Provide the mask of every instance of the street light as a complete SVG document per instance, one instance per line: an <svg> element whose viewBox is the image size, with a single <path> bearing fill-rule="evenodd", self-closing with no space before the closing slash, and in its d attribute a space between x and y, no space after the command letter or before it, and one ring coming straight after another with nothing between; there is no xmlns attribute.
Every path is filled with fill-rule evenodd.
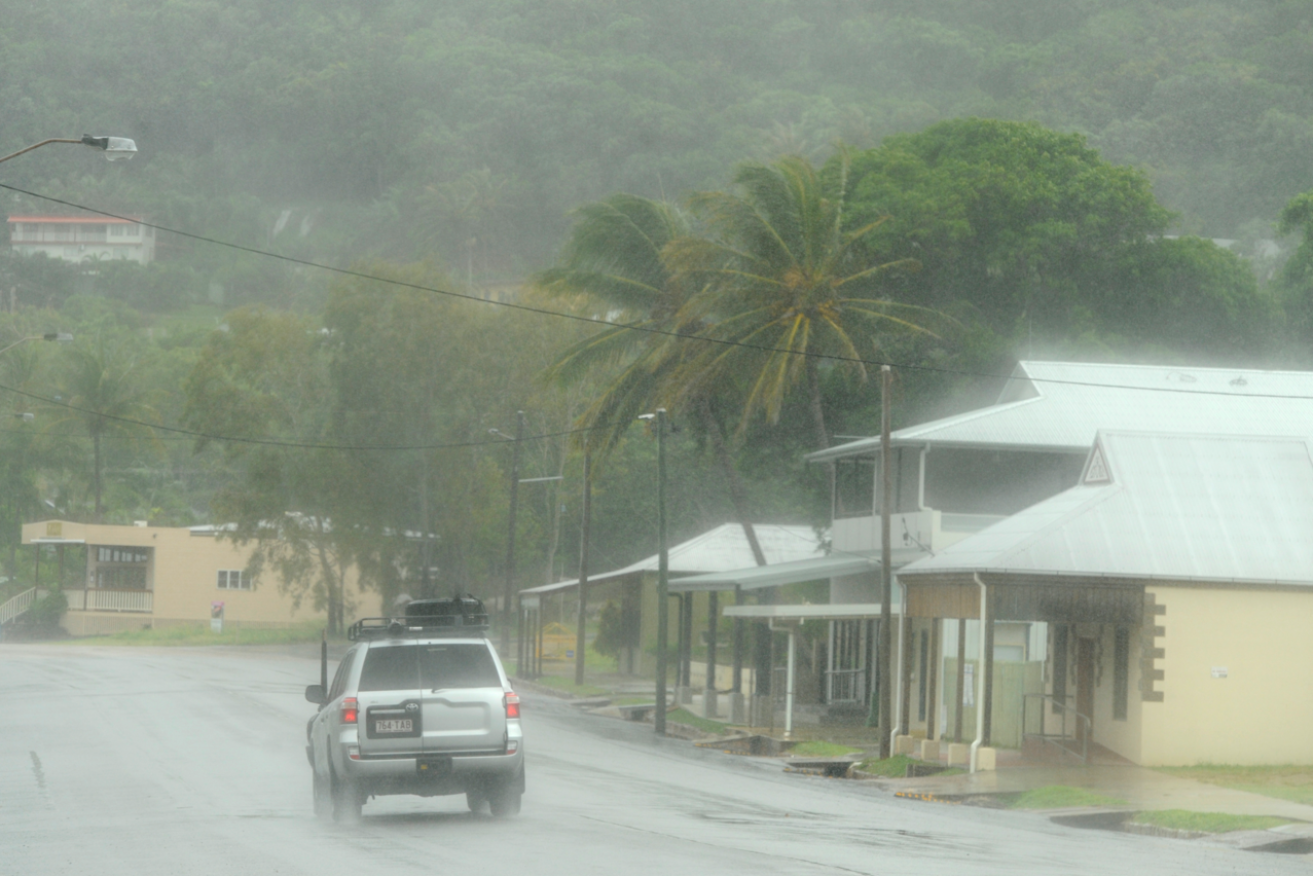
<svg viewBox="0 0 1313 876"><path fill-rule="evenodd" d="M37 143L0 158L0 163L52 143L67 143L85 145L102 150L109 161L125 159L131 159L138 151L134 140L128 138L104 136L96 137L89 135L83 135L80 139L52 138Z"/></svg>
<svg viewBox="0 0 1313 876"><path fill-rule="evenodd" d="M641 414L638 419L646 421L654 421L657 433L658 459L658 548L659 554L657 608L658 616L656 677L656 706L654 716L655 734L664 737L666 730L666 703L668 616L668 568L669 562L667 541L665 436L667 413L666 408L658 408L654 414Z"/></svg>
<svg viewBox="0 0 1313 876"><path fill-rule="evenodd" d="M35 340L39 340L63 343L70 343L73 339L73 334L65 332L51 332L40 335L33 335L22 338L0 349L1 354L28 341Z"/></svg>

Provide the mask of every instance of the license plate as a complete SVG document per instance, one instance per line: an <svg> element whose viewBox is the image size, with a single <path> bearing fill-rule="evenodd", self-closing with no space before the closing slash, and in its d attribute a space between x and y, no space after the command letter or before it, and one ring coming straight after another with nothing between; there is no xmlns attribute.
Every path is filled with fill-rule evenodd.
<svg viewBox="0 0 1313 876"><path fill-rule="evenodd" d="M413 719L406 718L404 719L379 719L374 722L374 733L392 733L396 734L409 733L413 733Z"/></svg>
<svg viewBox="0 0 1313 876"><path fill-rule="evenodd" d="M452 765L450 757L431 757L420 759L417 763L417 771L420 775L435 776L439 776L447 774L451 772Z"/></svg>

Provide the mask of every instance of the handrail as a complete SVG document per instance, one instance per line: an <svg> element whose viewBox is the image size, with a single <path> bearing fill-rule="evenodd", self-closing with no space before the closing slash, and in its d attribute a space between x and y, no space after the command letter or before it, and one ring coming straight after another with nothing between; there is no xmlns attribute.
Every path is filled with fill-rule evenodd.
<svg viewBox="0 0 1313 876"><path fill-rule="evenodd" d="M1073 738L1067 734L1067 713L1070 712L1084 724L1084 731L1080 736L1082 747L1080 757L1083 763L1089 764L1089 744L1092 733L1092 719L1064 701L1051 695L1039 693L1023 693L1022 702L1021 729L1023 740L1027 735L1058 744L1063 750L1075 754L1067 748L1053 740ZM1044 714L1042 704L1040 711L1040 733L1027 733L1027 701L1032 698L1039 698L1042 703L1047 702L1061 710L1062 718L1061 732L1057 734L1048 734L1044 732Z"/></svg>
<svg viewBox="0 0 1313 876"><path fill-rule="evenodd" d="M19 593L0 605L0 626L10 622L26 612L34 604L37 599L46 595L46 590L33 587Z"/></svg>

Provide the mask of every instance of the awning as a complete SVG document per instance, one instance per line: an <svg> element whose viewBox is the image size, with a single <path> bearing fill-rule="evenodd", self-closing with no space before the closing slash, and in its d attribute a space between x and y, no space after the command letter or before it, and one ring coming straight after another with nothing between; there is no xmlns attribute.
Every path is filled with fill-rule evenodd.
<svg viewBox="0 0 1313 876"><path fill-rule="evenodd" d="M877 618L881 616L881 607L880 603L868 604L854 604L754 605L736 605L726 607L723 612L726 617L738 617L761 620L801 621L806 620L841 620ZM895 611L899 608L896 600L893 604Z"/></svg>
<svg viewBox="0 0 1313 876"><path fill-rule="evenodd" d="M848 575L879 571L881 561L878 554L872 556L844 553L785 563L691 576L669 581L669 590L673 592L701 592L731 590L737 587L752 590Z"/></svg>

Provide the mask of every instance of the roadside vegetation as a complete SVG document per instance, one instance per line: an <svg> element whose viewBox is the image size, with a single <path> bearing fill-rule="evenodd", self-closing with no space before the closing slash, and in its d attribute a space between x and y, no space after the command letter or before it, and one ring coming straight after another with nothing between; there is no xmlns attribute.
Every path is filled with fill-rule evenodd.
<svg viewBox="0 0 1313 876"><path fill-rule="evenodd" d="M818 740L808 740L797 744L788 750L788 755L823 757L840 757L850 755L861 754L863 750L844 745Z"/></svg>
<svg viewBox="0 0 1313 876"><path fill-rule="evenodd" d="M1175 809L1137 812L1131 821L1136 824L1150 825L1163 828L1206 833L1223 833L1240 830L1265 830L1291 823L1289 819L1268 816L1236 815L1221 813L1206 813Z"/></svg>
<svg viewBox="0 0 1313 876"><path fill-rule="evenodd" d="M181 625L121 632L105 635L63 639L58 641L71 646L186 646L275 645L320 642L323 627L319 622L276 629L226 627L223 632L215 633L205 626Z"/></svg>
<svg viewBox="0 0 1313 876"><path fill-rule="evenodd" d="M1107 807L1124 806L1126 801L1096 793L1085 788L1057 785L1051 785L1030 790L1022 793L1009 803L1010 808L1021 809L1055 809L1085 807Z"/></svg>
<svg viewBox="0 0 1313 876"><path fill-rule="evenodd" d="M1200 765L1202 766L1157 768L1162 772L1220 786L1313 806L1313 767L1292 765L1264 766Z"/></svg>

